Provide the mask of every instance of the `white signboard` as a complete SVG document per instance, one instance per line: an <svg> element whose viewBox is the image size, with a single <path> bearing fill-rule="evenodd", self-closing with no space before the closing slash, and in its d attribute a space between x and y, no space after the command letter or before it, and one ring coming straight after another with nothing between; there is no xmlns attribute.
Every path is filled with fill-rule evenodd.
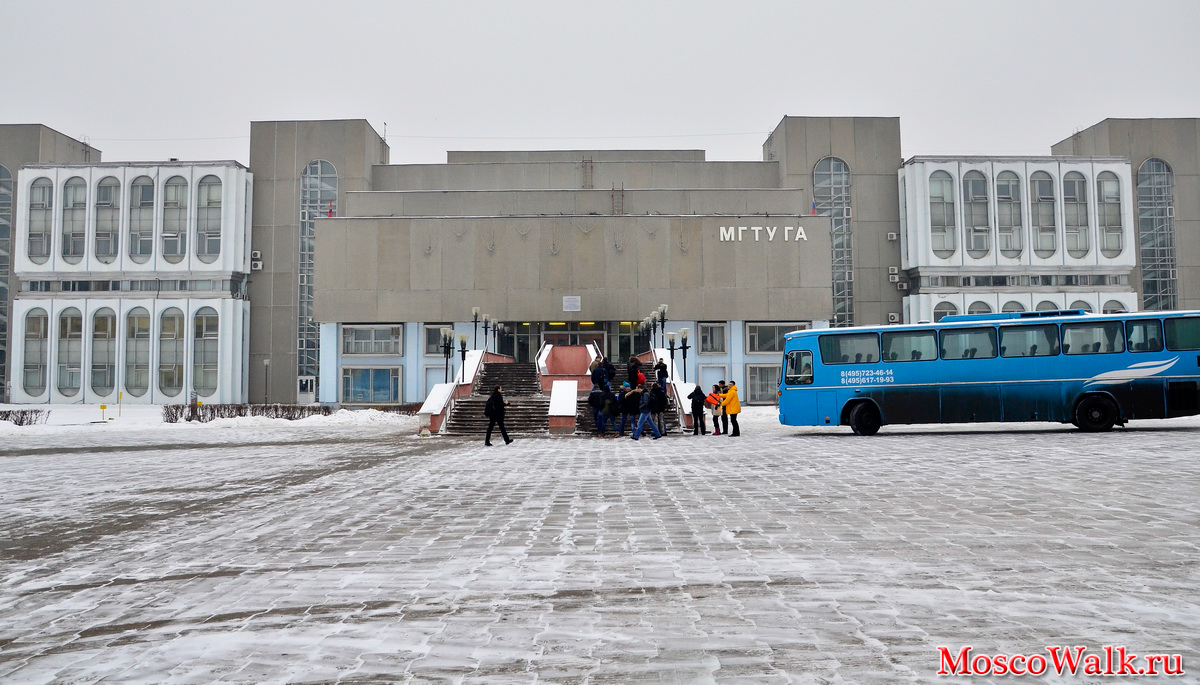
<svg viewBox="0 0 1200 685"><path fill-rule="evenodd" d="M581 311L581 296L563 296L563 312L577 312Z"/></svg>

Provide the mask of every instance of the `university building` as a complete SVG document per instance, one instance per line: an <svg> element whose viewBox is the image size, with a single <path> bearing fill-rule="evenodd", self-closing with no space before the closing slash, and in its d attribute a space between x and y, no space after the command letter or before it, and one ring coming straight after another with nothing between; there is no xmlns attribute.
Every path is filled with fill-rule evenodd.
<svg viewBox="0 0 1200 685"><path fill-rule="evenodd" d="M176 403L196 394L208 402L327 402L347 406L417 401L458 369L461 344L530 360L542 344L593 343L618 360L687 332L687 380L736 379L749 402L773 402L783 333L797 328L911 322L957 313L1072 308L1103 311L1200 307L1200 248L1191 229L1200 218L1200 120L1107 120L1053 146L1046 156L901 156L899 118L786 116L764 142L761 161L707 161L703 150L571 150L449 153L445 164L390 164L388 143L364 120L253 122L248 167L235 162L101 163L99 151L40 126L0 126L0 272L9 287L3 299L5 399L15 402L126 401ZM447 328L455 336L453 350L442 345Z"/></svg>

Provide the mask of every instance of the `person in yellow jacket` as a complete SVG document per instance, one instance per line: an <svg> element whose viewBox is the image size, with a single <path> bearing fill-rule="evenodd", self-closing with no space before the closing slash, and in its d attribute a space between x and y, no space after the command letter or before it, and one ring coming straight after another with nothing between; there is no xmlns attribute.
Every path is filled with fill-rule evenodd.
<svg viewBox="0 0 1200 685"><path fill-rule="evenodd" d="M740 414L740 401L736 382L730 380L727 391L723 396L722 405L732 425L732 431L728 434L732 437L736 437L740 436L740 430L738 422L738 414Z"/></svg>

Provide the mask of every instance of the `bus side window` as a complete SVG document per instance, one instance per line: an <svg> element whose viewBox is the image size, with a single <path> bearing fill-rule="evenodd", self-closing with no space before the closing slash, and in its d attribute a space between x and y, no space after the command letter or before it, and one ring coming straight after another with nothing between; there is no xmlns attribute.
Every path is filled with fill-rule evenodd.
<svg viewBox="0 0 1200 685"><path fill-rule="evenodd" d="M1180 317L1178 318L1170 318L1165 321L1165 337L1167 349L1174 351L1200 350L1200 317Z"/></svg>
<svg viewBox="0 0 1200 685"><path fill-rule="evenodd" d="M807 385L813 383L812 360L812 353L806 350L788 351L786 362L784 380L785 385Z"/></svg>
<svg viewBox="0 0 1200 685"><path fill-rule="evenodd" d="M1157 320L1131 320L1126 323L1126 329L1128 348L1134 352L1158 352L1163 350L1161 322Z"/></svg>

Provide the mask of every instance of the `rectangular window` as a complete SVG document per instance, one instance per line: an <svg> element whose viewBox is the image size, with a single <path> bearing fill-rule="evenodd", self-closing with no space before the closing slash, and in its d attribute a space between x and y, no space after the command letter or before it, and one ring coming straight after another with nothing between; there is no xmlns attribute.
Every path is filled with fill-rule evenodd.
<svg viewBox="0 0 1200 685"><path fill-rule="evenodd" d="M1005 357L1020 357L1053 356L1058 354L1059 348L1059 337L1057 325L1034 325L1032 326L1017 326L1000 328L1000 356Z"/></svg>
<svg viewBox="0 0 1200 685"><path fill-rule="evenodd" d="M747 364L746 368L747 376L746 391L744 399L748 403L774 403L778 397L777 390L779 382L781 366L777 364L770 365L760 364Z"/></svg>
<svg viewBox="0 0 1200 685"><path fill-rule="evenodd" d="M398 354L402 346L401 333L402 327L343 327L343 354Z"/></svg>
<svg viewBox="0 0 1200 685"><path fill-rule="evenodd" d="M428 356L438 356L442 355L441 340L441 329L453 326L448 323L431 323L424 325L424 354Z"/></svg>
<svg viewBox="0 0 1200 685"><path fill-rule="evenodd" d="M784 381L784 385L811 385L813 381L812 352L805 350L787 352Z"/></svg>
<svg viewBox="0 0 1200 685"><path fill-rule="evenodd" d="M1125 340L1123 326L1120 321L1103 322L1080 324L1065 324L1062 328L1062 347L1064 354L1074 355L1083 354L1112 353L1123 352L1125 348Z"/></svg>
<svg viewBox="0 0 1200 685"><path fill-rule="evenodd" d="M747 324L747 353L778 353L784 350L784 337L787 333L805 328L803 324L795 323L784 323L780 324Z"/></svg>
<svg viewBox="0 0 1200 685"><path fill-rule="evenodd" d="M1173 351L1196 350L1200 349L1200 318L1196 317L1170 318L1165 321L1166 344L1168 349Z"/></svg>
<svg viewBox="0 0 1200 685"><path fill-rule="evenodd" d="M996 329L992 327L985 328L955 329L948 329L940 331L941 347L941 359L993 358L997 356L997 338Z"/></svg>
<svg viewBox="0 0 1200 685"><path fill-rule="evenodd" d="M342 374L342 401L348 403L394 403L399 401L399 386L400 368L344 368Z"/></svg>
<svg viewBox="0 0 1200 685"><path fill-rule="evenodd" d="M873 363L879 359L879 344L878 335L873 333L860 334L821 335L819 339L819 343L823 364L868 363Z"/></svg>
<svg viewBox="0 0 1200 685"><path fill-rule="evenodd" d="M700 338L700 353L709 353L716 354L726 352L726 324L722 323L698 323L698 331Z"/></svg>
<svg viewBox="0 0 1200 685"><path fill-rule="evenodd" d="M937 343L936 334L932 331L903 331L882 334L883 357L885 361L894 362L928 361L937 359Z"/></svg>
<svg viewBox="0 0 1200 685"><path fill-rule="evenodd" d="M1162 326L1159 320L1137 320L1126 322L1127 340L1127 348L1133 352L1158 352L1163 350L1163 344Z"/></svg>

